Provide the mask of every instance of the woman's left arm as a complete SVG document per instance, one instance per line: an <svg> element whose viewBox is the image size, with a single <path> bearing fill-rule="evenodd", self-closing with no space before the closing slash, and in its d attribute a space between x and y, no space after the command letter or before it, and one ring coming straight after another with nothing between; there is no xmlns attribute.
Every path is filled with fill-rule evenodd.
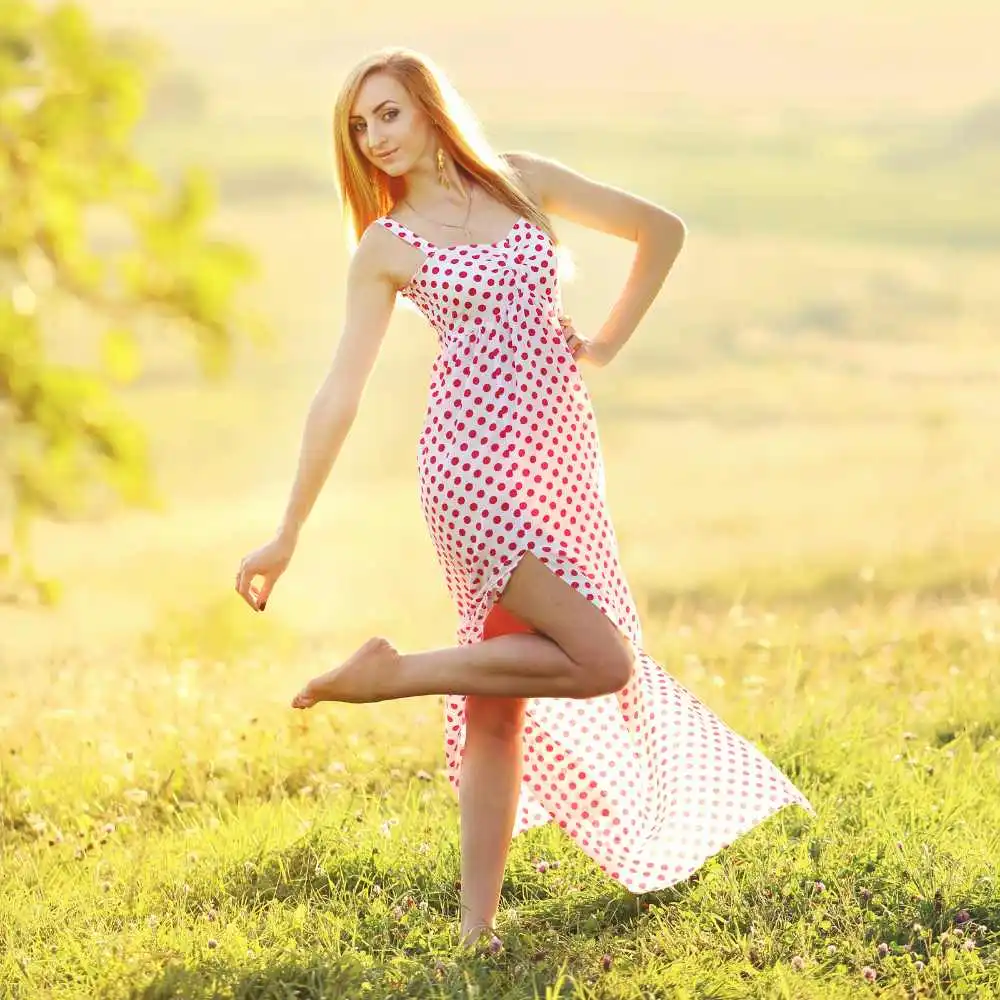
<svg viewBox="0 0 1000 1000"><path fill-rule="evenodd" d="M521 176L528 190L546 212L599 231L637 243L636 255L623 291L597 335L585 342L584 355L598 365L606 364L620 351L632 334L656 297L684 244L687 229L679 217L654 203L612 186L592 180L553 160L529 153L506 153L506 159Z"/></svg>

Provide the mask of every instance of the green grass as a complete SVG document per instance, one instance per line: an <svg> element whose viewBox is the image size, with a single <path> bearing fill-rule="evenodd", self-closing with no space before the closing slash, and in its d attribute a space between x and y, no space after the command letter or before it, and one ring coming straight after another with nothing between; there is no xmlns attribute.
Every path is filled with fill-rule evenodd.
<svg viewBox="0 0 1000 1000"><path fill-rule="evenodd" d="M836 613L809 599L714 609L692 596L646 618L653 653L730 722L760 742L819 807L815 821L789 810L737 841L681 886L635 898L612 884L553 827L529 832L515 840L502 897L500 953L457 954L458 854L456 807L440 764L438 699L294 714L282 704L312 663L336 652L319 641L308 645L276 628L263 632L233 612L226 627L215 608L183 620L131 653L42 666L30 685L8 688L3 729L0 978L9 996L174 997L469 996L469 983L489 997L855 997L862 995L986 996L1000 989L1000 909L997 905L1000 753L1000 606L971 578L963 594L841 587ZM865 966L878 973L874 989L863 980Z"/></svg>

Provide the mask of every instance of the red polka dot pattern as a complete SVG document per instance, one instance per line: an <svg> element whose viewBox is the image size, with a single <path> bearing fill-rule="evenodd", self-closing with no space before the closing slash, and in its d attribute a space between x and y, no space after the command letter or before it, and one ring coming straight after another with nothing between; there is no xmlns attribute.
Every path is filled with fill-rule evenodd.
<svg viewBox="0 0 1000 1000"><path fill-rule="evenodd" d="M458 618L458 643L481 642L486 617L522 556L528 551L597 606L631 642L638 656L634 679L618 694L585 700L542 698L528 700L524 730L524 775L514 833L554 820L607 874L634 892L648 891L682 881L722 847L789 803L813 812L811 804L755 746L732 731L694 695L645 654L635 605L619 561L617 542L606 505L602 457L591 399L559 326L561 303L555 250L545 232L520 218L504 238L492 244L433 245L389 216L377 222L426 255L424 261L401 293L418 307L436 331L440 349L432 367L425 419L417 447L421 504ZM448 696L445 708L447 773L455 790L459 786L465 727L465 696Z"/></svg>

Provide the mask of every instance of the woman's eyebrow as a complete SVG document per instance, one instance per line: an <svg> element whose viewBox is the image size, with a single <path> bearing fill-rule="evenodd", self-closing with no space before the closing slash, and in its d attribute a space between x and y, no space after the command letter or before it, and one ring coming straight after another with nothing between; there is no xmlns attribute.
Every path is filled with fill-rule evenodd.
<svg viewBox="0 0 1000 1000"><path fill-rule="evenodd" d="M376 114L387 104L392 103L392 99L386 99L377 106L372 110L372 114ZM363 116L356 115L352 115L351 118L360 118Z"/></svg>

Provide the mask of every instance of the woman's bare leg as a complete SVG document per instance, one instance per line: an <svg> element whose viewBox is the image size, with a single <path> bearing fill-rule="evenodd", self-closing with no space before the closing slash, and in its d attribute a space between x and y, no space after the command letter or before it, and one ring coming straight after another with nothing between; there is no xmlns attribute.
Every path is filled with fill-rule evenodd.
<svg viewBox="0 0 1000 1000"><path fill-rule="evenodd" d="M372 639L342 665L310 681L292 702L294 707L307 708L321 701L370 702L432 694L459 694L504 697L592 697L620 690L630 680L635 654L616 627L593 604L529 553L519 562L500 600L502 605L540 634L503 635L477 643L400 656L384 638Z"/></svg>
<svg viewBox="0 0 1000 1000"><path fill-rule="evenodd" d="M493 930L516 811L523 764L522 729L525 703L523 699L470 696L466 704L466 734L459 789L461 832L461 932L463 944L474 944L484 930Z"/></svg>

